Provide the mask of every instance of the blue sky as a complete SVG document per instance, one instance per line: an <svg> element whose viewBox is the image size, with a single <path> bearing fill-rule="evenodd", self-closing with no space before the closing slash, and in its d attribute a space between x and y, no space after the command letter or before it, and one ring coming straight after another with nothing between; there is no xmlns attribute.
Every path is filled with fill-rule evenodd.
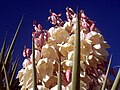
<svg viewBox="0 0 120 90"><path fill-rule="evenodd" d="M11 41L18 25L21 18L24 13L25 15L24 20L18 37L15 45L14 52L15 55L19 55L21 58L20 62L21 64L23 60L22 53L24 45L27 45L27 47L31 47L31 35L33 28L32 24L34 19L43 26L43 29L49 29L51 25L50 24L47 20L47 18L49 15L49 11L51 8L54 12L58 13L62 13L62 19L65 20L66 20L65 14L65 10L67 6L72 8L75 12L76 11L76 7L79 6L79 9L83 9L88 17L93 20L94 20L97 26L100 30L105 39L111 47L109 50L108 48L108 50L110 54L113 53L113 57L112 66L120 65L120 59L119 61L120 53L120 37L119 39L120 33L119 34L120 28L120 1L118 0L42 0L44 1L36 0L1 0L0 3L0 48L1 48L4 37L7 31L8 31L8 37L7 42L10 44ZM21 65L18 67L21 68Z"/></svg>

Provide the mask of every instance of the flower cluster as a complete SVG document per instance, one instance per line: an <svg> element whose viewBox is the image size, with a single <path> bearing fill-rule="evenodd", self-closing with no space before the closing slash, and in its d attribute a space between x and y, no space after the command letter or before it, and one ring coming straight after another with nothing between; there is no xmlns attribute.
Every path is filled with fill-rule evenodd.
<svg viewBox="0 0 120 90"><path fill-rule="evenodd" d="M66 15L67 19L64 23L60 17L62 15L60 14L53 13L50 9L50 12L51 16L47 19L51 21L49 22L55 26L53 27L52 27L48 30L43 30L41 25L40 24L36 25L36 21L34 21L33 25L35 30L32 35L34 39L35 43L35 60L37 72L37 86L39 90L57 90L58 67L58 62L60 54L61 54L61 58L62 72L61 71L62 77L62 90L71 90L71 83L72 71L74 52L74 47L76 24L76 19L77 19L76 15L72 9L67 7L66 10ZM96 90L100 90L102 84L104 79L107 60L108 52L105 50L110 47L109 46L102 35L96 27L94 22L87 17L82 10L79 12L80 20L80 44L81 42L80 51L80 58L81 56L80 63L80 83L81 89L79 90L89 90L87 89ZM30 53L30 49L25 48L23 52L23 57L24 55L25 59L23 63L23 67L19 72L17 77L19 78L22 89L20 90L32 90L32 82L33 84L32 75L32 54Z"/></svg>

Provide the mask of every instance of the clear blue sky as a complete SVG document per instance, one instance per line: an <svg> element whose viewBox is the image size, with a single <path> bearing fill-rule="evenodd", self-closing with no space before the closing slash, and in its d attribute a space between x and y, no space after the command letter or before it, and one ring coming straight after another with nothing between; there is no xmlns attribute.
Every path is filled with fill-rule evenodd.
<svg viewBox="0 0 120 90"><path fill-rule="evenodd" d="M8 37L7 42L10 44L19 22L23 14L25 14L24 20L18 37L15 46L14 53L15 55L19 55L21 58L21 63L23 60L22 53L24 45L27 45L27 47L31 47L31 33L33 28L32 24L34 19L42 25L44 29L49 29L50 25L50 24L47 20L48 15L49 17L49 9L51 9L55 12L58 13L62 13L62 19L65 20L66 20L65 13L65 9L67 6L72 8L75 12L78 5L80 9L83 9L88 17L95 21L97 26L100 30L105 38L105 39L111 47L109 50L110 55L112 53L113 53L113 57L112 66L119 65L120 65L120 58L119 60L120 54L120 37L119 39L120 33L120 0L37 0L1 0L0 3L0 49L3 42L4 37L7 31L8 31ZM20 64L19 69L21 66Z"/></svg>

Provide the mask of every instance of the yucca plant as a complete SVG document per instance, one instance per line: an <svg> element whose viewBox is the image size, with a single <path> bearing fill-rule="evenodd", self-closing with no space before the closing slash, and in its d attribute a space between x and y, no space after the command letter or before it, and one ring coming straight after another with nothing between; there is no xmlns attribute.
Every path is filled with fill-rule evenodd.
<svg viewBox="0 0 120 90"><path fill-rule="evenodd" d="M23 18L22 16L22 18L17 29L11 44L6 50L6 47L7 46L6 43L7 34L5 37L4 41L0 54L0 90L20 90L19 81L19 79L16 79L17 68L18 66L19 61L19 57L15 57L17 58L13 61L13 50L16 39L18 35L18 33L20 29L21 23L22 25Z"/></svg>
<svg viewBox="0 0 120 90"><path fill-rule="evenodd" d="M66 10L67 21L65 22L60 18L62 14L57 14L51 11L50 9L50 12L51 16L47 18L53 26L54 24L54 26L47 30L42 29L42 27L39 23L38 26L36 21L33 22L34 30L32 34L33 41L32 46L33 46L32 53L30 53L30 49L29 48L25 48L23 52L23 57L24 55L25 59L23 63L23 67L18 73L18 77L20 81L20 86L22 86L21 90L32 90L37 88L39 90L102 90L100 89L105 90L105 89L110 90L117 90L118 82L119 84L120 74L119 75L120 71L118 73L117 78L115 81L116 85L112 87L113 81L112 82L108 76L108 73L110 68L110 64L112 59L111 57L108 65L108 60L107 60L109 55L106 49L110 47L109 46L100 32L95 25L96 24L85 15L83 10L79 11L79 9L76 15L72 9L67 7Z"/></svg>

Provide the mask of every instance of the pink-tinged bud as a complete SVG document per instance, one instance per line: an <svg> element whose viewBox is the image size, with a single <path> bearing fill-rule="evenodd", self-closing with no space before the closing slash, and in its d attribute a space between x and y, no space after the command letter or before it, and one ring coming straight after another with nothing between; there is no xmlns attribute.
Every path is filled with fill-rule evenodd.
<svg viewBox="0 0 120 90"><path fill-rule="evenodd" d="M86 15L82 12L81 14L81 18L86 18Z"/></svg>
<svg viewBox="0 0 120 90"><path fill-rule="evenodd" d="M34 43L35 41L36 46L40 46L40 43L38 38L34 38Z"/></svg>
<svg viewBox="0 0 120 90"><path fill-rule="evenodd" d="M55 25L57 20L56 20L55 16L51 16L51 22L54 26Z"/></svg>
<svg viewBox="0 0 120 90"><path fill-rule="evenodd" d="M26 52L27 57L31 57L30 56L31 53L29 47L28 49L27 47Z"/></svg>
<svg viewBox="0 0 120 90"><path fill-rule="evenodd" d="M52 16L57 16L55 12L54 14L52 11Z"/></svg>
<svg viewBox="0 0 120 90"><path fill-rule="evenodd" d="M49 16L48 19L49 21L51 18L51 16Z"/></svg>
<svg viewBox="0 0 120 90"><path fill-rule="evenodd" d="M86 22L82 22L82 26L84 27L88 27L87 26Z"/></svg>
<svg viewBox="0 0 120 90"><path fill-rule="evenodd" d="M58 18L59 17L63 14L58 14Z"/></svg>
<svg viewBox="0 0 120 90"><path fill-rule="evenodd" d="M45 39L47 42L49 35L49 34L46 30L45 35Z"/></svg>
<svg viewBox="0 0 120 90"><path fill-rule="evenodd" d="M29 59L25 59L23 62L22 66L24 67L22 68L25 68L32 63L30 61Z"/></svg>
<svg viewBox="0 0 120 90"><path fill-rule="evenodd" d="M37 23L35 19L33 22L33 26L36 26L36 22Z"/></svg>
<svg viewBox="0 0 120 90"><path fill-rule="evenodd" d="M95 28L95 24L93 23L90 28L91 31L94 31Z"/></svg>
<svg viewBox="0 0 120 90"><path fill-rule="evenodd" d="M45 34L42 34L39 36L40 46L43 46L44 42L45 42L44 35Z"/></svg>
<svg viewBox="0 0 120 90"><path fill-rule="evenodd" d="M70 70L66 70L66 74L65 75L68 82L70 82L72 77L72 71Z"/></svg>
<svg viewBox="0 0 120 90"><path fill-rule="evenodd" d="M29 58L31 53L29 48L25 48L23 51L23 57L28 57Z"/></svg>
<svg viewBox="0 0 120 90"><path fill-rule="evenodd" d="M38 29L35 25L34 28L37 32L38 30Z"/></svg>
<svg viewBox="0 0 120 90"><path fill-rule="evenodd" d="M41 30L42 30L42 27L39 23L38 25L38 29Z"/></svg>
<svg viewBox="0 0 120 90"><path fill-rule="evenodd" d="M86 29L87 31L88 29L88 27L87 22L82 22L82 27Z"/></svg>
<svg viewBox="0 0 120 90"><path fill-rule="evenodd" d="M35 38L36 37L36 33L34 32L32 32L32 37Z"/></svg>
<svg viewBox="0 0 120 90"><path fill-rule="evenodd" d="M23 57L27 57L25 48L23 51Z"/></svg>
<svg viewBox="0 0 120 90"><path fill-rule="evenodd" d="M62 73L62 84L65 86L69 85L68 84L68 82L65 76L65 73Z"/></svg>

